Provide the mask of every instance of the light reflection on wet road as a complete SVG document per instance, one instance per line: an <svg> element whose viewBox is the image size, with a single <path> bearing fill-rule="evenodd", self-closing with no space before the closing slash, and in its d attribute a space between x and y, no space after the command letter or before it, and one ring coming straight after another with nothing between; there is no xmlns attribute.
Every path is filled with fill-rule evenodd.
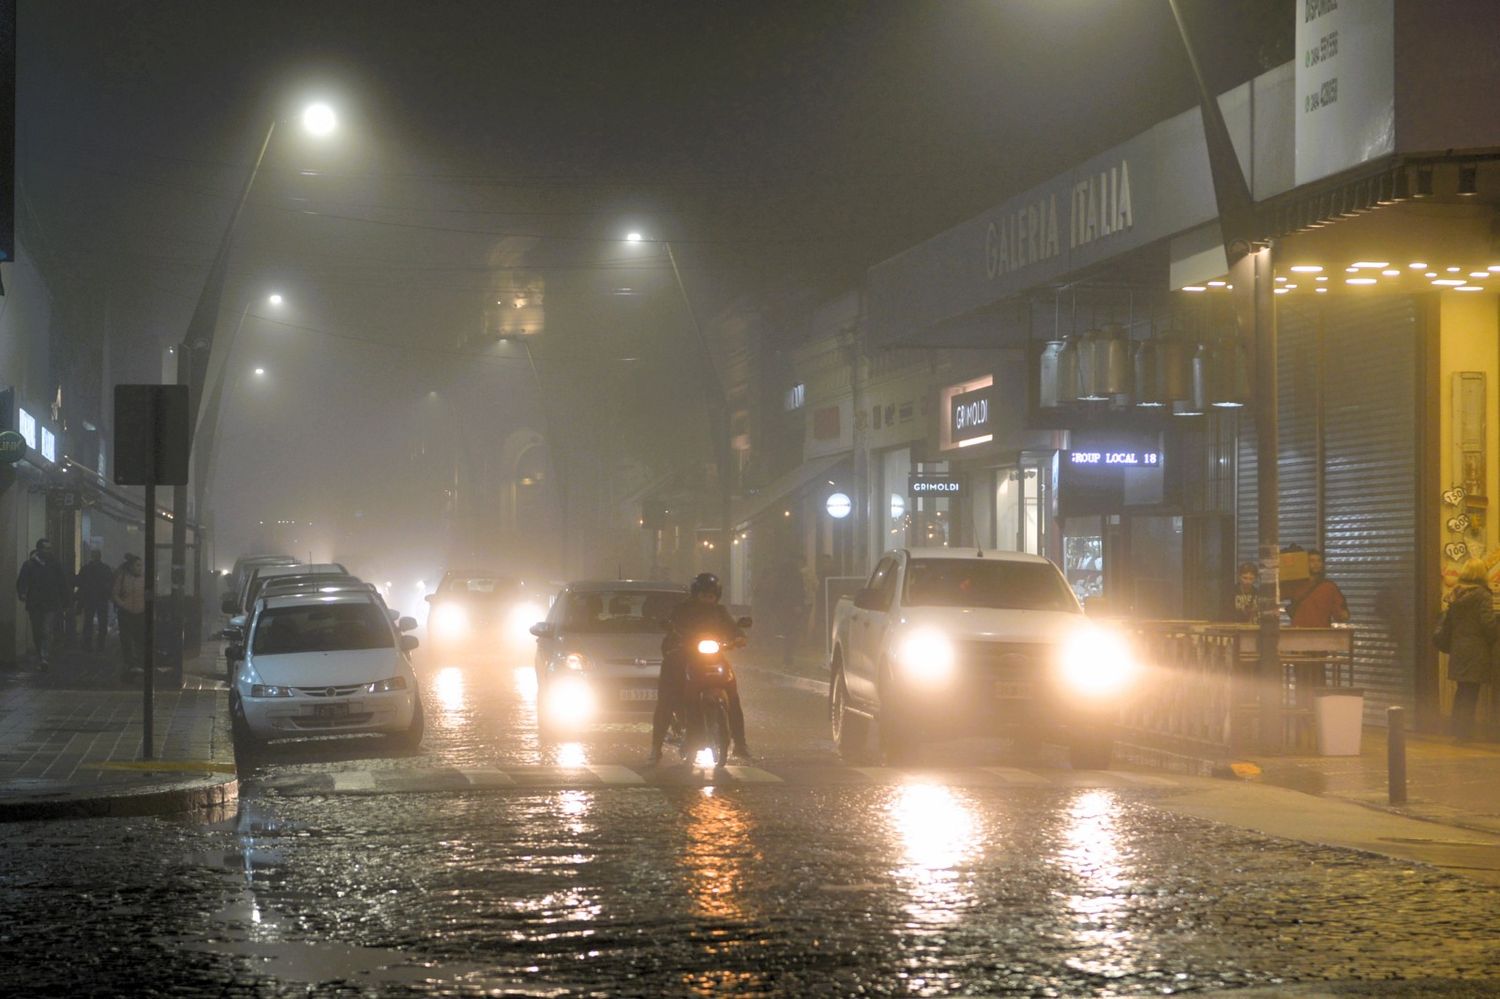
<svg viewBox="0 0 1500 999"><path fill-rule="evenodd" d="M39 994L83 989L227 994L848 995L1134 995L1413 973L1473 978L1492 965L1497 892L1437 871L1345 851L1295 844L1162 812L1150 804L1172 789L1158 786L1082 787L1052 758L1018 758L1004 745L935 750L923 770L867 775L840 766L828 747L821 699L745 673L742 682L759 765L770 776L799 767L824 779L653 786L522 786L387 793L369 775L495 767L595 768L636 775L647 744L644 722L616 723L552 740L537 736L535 680L530 668L447 663L422 669L430 725L422 751L396 754L379 743L274 747L248 767L240 809L212 826L152 819L17 826L0 861L0 937L12 958L0 981L23 981ZM362 773L354 794L278 794L280 779ZM978 787L947 779L976 764L1026 769L1024 783ZM59 947L86 956L72 965L52 960Z"/></svg>

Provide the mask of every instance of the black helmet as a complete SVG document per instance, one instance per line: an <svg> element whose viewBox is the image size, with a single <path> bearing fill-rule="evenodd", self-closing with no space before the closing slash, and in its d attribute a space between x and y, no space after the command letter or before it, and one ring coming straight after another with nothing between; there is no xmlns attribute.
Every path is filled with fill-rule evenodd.
<svg viewBox="0 0 1500 999"><path fill-rule="evenodd" d="M705 572L697 575L693 580L690 587L690 594L696 596L702 593L711 593L716 599L722 597L722 588L718 578L714 573Z"/></svg>

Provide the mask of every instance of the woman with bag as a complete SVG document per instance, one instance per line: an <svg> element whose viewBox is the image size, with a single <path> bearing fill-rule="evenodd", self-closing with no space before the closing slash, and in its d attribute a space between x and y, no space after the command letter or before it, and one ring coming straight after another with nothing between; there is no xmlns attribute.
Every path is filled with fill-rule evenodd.
<svg viewBox="0 0 1500 999"><path fill-rule="evenodd" d="M1449 657L1448 676L1458 684L1453 706L1453 733L1458 741L1467 741L1472 737L1480 686L1490 680L1491 648L1497 636L1497 624L1484 561L1472 557L1464 564L1457 584L1449 596L1439 636L1447 638Z"/></svg>

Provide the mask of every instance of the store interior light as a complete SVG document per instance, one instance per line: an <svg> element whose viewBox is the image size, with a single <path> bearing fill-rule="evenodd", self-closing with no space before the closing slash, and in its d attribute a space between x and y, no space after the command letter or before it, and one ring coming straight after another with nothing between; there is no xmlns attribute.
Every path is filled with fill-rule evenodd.
<svg viewBox="0 0 1500 999"><path fill-rule="evenodd" d="M1433 271L1427 271L1424 276L1428 278L1437 278L1437 272Z"/></svg>
<svg viewBox="0 0 1500 999"><path fill-rule="evenodd" d="M1284 276L1278 276L1274 279L1276 283L1285 283L1288 279Z"/></svg>
<svg viewBox="0 0 1500 999"><path fill-rule="evenodd" d="M1356 277L1346 279L1346 284L1353 285L1373 285L1377 283L1377 279L1368 277Z"/></svg>
<svg viewBox="0 0 1500 999"><path fill-rule="evenodd" d="M1327 287L1319 287L1315 288L1315 291L1320 294L1326 294L1328 290Z"/></svg>
<svg viewBox="0 0 1500 999"><path fill-rule="evenodd" d="M1485 290L1482 286L1472 285L1461 285L1452 289L1459 292L1476 292Z"/></svg>
<svg viewBox="0 0 1500 999"><path fill-rule="evenodd" d="M1320 265L1300 264L1291 266L1290 270L1295 273L1319 273L1323 271L1324 267Z"/></svg>
<svg viewBox="0 0 1500 999"><path fill-rule="evenodd" d="M1289 294L1289 289L1283 287L1274 289L1274 294L1280 295Z"/></svg>
<svg viewBox="0 0 1500 999"><path fill-rule="evenodd" d="M1426 270L1428 265L1424 262L1413 262L1408 264L1408 268L1412 270Z"/></svg>
<svg viewBox="0 0 1500 999"><path fill-rule="evenodd" d="M1462 286L1468 284L1465 280L1453 278L1438 278L1431 281L1432 285L1452 287Z"/></svg>
<svg viewBox="0 0 1500 999"><path fill-rule="evenodd" d="M1453 273L1456 274L1461 272L1462 268L1458 266L1449 266L1444 269L1449 273Z"/></svg>
<svg viewBox="0 0 1500 999"><path fill-rule="evenodd" d="M1397 269L1386 269L1381 272L1383 276L1392 277L1400 276L1401 272Z"/></svg>
<svg viewBox="0 0 1500 999"><path fill-rule="evenodd" d="M1487 271L1474 271L1469 273L1470 278L1481 279L1487 279L1491 274Z"/></svg>
<svg viewBox="0 0 1500 999"><path fill-rule="evenodd" d="M1389 261L1356 261L1351 266L1356 269L1384 269L1390 266Z"/></svg>
<svg viewBox="0 0 1500 999"><path fill-rule="evenodd" d="M1207 287L1221 288L1226 286L1227 282L1223 280L1212 280L1207 282Z"/></svg>
<svg viewBox="0 0 1500 999"><path fill-rule="evenodd" d="M1181 288L1182 291L1196 293L1206 291L1206 286L1192 285L1188 285Z"/></svg>
<svg viewBox="0 0 1500 999"><path fill-rule="evenodd" d="M1315 282L1326 282L1330 279L1325 275L1320 275L1315 278Z"/></svg>

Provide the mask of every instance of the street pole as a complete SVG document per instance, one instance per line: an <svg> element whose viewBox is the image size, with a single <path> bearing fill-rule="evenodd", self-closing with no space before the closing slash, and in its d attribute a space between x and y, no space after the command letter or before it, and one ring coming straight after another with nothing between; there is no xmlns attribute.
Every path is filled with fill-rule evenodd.
<svg viewBox="0 0 1500 999"><path fill-rule="evenodd" d="M156 541L156 487L153 481L145 485L145 511L143 569L144 581L143 697L143 721L142 758L147 761L154 758L154 721L155 617Z"/></svg>
<svg viewBox="0 0 1500 999"><path fill-rule="evenodd" d="M704 393L705 404L710 416L710 431L714 437L713 451L718 471L720 498L720 533L719 540L727 576L732 530L732 484L730 480L729 401L726 387L716 368L706 337L688 296L670 241L663 240L676 283L689 315L702 356L702 363L710 383Z"/></svg>
<svg viewBox="0 0 1500 999"><path fill-rule="evenodd" d="M187 386L189 394L188 425L194 428L217 324L228 259L236 227L278 123L273 117L226 227L185 336L177 351L176 384ZM171 538L171 571L169 609L169 656L175 679L180 687L183 666L184 610L186 568L186 537L188 514L188 484L173 486L173 516ZM201 600L201 578L195 580L195 591ZM203 542L200 530L195 540L201 549ZM201 625L194 623L195 634Z"/></svg>
<svg viewBox="0 0 1500 999"><path fill-rule="evenodd" d="M1274 280L1272 249L1259 238L1253 199L1216 97L1207 84L1179 0L1169 0L1197 87L1222 238L1229 267L1229 281L1239 335L1249 339L1255 350L1254 400L1257 453L1257 519L1259 566L1259 631L1258 640L1259 741L1262 752L1282 749L1282 665L1279 653L1280 612L1279 589L1279 519L1277 339L1273 292Z"/></svg>

